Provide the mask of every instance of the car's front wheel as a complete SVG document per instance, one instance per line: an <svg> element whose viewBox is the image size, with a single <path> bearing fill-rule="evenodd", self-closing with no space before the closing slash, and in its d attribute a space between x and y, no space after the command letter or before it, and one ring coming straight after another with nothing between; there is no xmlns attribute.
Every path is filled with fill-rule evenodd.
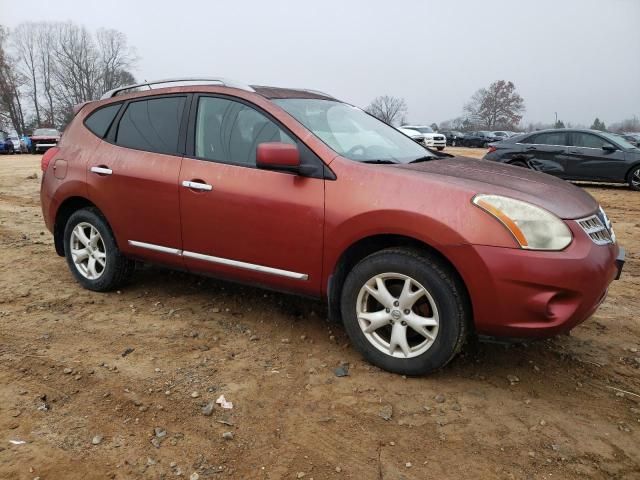
<svg viewBox="0 0 640 480"><path fill-rule="evenodd" d="M439 146L441 147L437 147L437 150L440 151L444 150L445 147Z"/></svg>
<svg viewBox="0 0 640 480"><path fill-rule="evenodd" d="M463 286L451 268L438 258L425 252L399 248L380 250L360 261L348 275L344 285L341 301L341 311L345 328L352 342L368 361L388 371L409 375L419 375L432 372L446 365L461 349L465 339L470 318L470 311Z"/></svg>
<svg viewBox="0 0 640 480"><path fill-rule="evenodd" d="M628 176L628 182L632 190L640 191L640 165L639 165L635 167L635 168L631 170Z"/></svg>
<svg viewBox="0 0 640 480"><path fill-rule="evenodd" d="M97 209L87 208L74 212L67 222L64 233L64 240L65 256L69 267L76 280L85 288L96 291L107 291L112 290L123 284L132 275L135 265L133 261L123 256L119 250L111 230L106 221Z"/></svg>

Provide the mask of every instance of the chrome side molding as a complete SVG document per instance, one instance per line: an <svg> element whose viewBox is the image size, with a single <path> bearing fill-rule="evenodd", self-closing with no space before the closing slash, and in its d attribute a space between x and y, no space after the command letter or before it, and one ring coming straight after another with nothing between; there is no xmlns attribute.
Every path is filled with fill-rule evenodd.
<svg viewBox="0 0 640 480"><path fill-rule="evenodd" d="M178 256L182 255L182 251L179 249L172 248L144 242L129 240L128 243L133 246L137 247L170 254L178 255Z"/></svg>
<svg viewBox="0 0 640 480"><path fill-rule="evenodd" d="M289 278L300 280L308 280L308 274L299 273L281 269L220 257L212 256L163 246L139 241L129 240L129 245L141 248L195 259L223 265L231 266L237 268Z"/></svg>

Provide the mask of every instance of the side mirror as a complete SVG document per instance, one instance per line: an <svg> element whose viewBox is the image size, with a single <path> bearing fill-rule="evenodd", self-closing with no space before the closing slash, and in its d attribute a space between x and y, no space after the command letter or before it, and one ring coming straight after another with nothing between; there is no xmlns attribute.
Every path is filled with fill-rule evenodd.
<svg viewBox="0 0 640 480"><path fill-rule="evenodd" d="M602 146L602 150L606 152L613 152L617 150L617 148L612 145L608 144L603 144Z"/></svg>
<svg viewBox="0 0 640 480"><path fill-rule="evenodd" d="M269 170L285 171L298 173L300 166L300 156L297 146L286 143L274 142L272 143L262 143L257 146L256 157L256 163L258 168Z"/></svg>

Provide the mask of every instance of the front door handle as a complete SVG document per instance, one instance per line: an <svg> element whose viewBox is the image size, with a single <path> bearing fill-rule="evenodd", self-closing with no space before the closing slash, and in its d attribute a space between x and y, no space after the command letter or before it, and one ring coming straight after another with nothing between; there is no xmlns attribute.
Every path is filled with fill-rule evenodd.
<svg viewBox="0 0 640 480"><path fill-rule="evenodd" d="M574 154L579 154L580 152L576 150L569 150L569 153Z"/></svg>
<svg viewBox="0 0 640 480"><path fill-rule="evenodd" d="M530 146L531 147L527 147L526 150L529 151L536 151L537 149L536 147Z"/></svg>
<svg viewBox="0 0 640 480"><path fill-rule="evenodd" d="M105 166L94 166L89 170L94 173L101 175L110 175L114 172L111 169Z"/></svg>
<svg viewBox="0 0 640 480"><path fill-rule="evenodd" d="M182 182L182 186L188 188L195 190L207 191L211 191L213 187L212 186L212 185L207 184L200 181L188 181L186 180Z"/></svg>

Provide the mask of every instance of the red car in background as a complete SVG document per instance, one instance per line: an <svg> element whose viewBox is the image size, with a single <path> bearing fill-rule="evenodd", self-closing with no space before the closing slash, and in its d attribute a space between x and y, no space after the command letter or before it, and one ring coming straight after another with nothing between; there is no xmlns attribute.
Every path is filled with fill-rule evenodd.
<svg viewBox="0 0 640 480"><path fill-rule="evenodd" d="M566 332L589 317L605 298L610 282L620 275L624 257L609 220L594 198L580 188L539 172L459 157L442 159L407 136L352 105L317 91L243 85L223 79L199 79L200 85L167 81L132 86L106 93L102 100L81 106L59 145L43 155L42 207L46 226L53 233L57 254L65 256L71 272L83 287L97 291L114 290L132 275L135 259L328 300L330 316L342 319L354 346L371 362L387 370L410 375L428 373L443 366L459 352L468 334L535 339Z"/></svg>
<svg viewBox="0 0 640 480"><path fill-rule="evenodd" d="M39 128L35 130L30 138L31 142L31 153L42 153L52 147L56 147L60 141L61 135L59 131L53 128Z"/></svg>

